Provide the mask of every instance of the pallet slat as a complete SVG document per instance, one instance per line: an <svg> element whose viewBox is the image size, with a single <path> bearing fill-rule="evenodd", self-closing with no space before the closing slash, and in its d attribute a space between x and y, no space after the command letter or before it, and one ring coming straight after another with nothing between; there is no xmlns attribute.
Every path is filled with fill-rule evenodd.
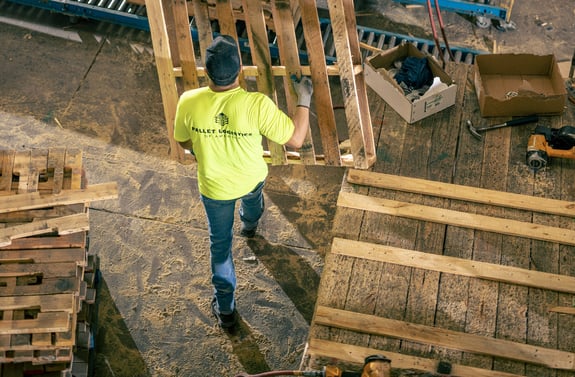
<svg viewBox="0 0 575 377"><path fill-rule="evenodd" d="M82 213L53 219L36 221L28 224L12 226L7 228L0 229L0 247L9 245L13 239L45 234L55 232L60 235L81 232L89 230L89 220L87 214Z"/></svg>
<svg viewBox="0 0 575 377"><path fill-rule="evenodd" d="M575 245L575 231L571 230L495 217L474 214L390 200L351 193L341 192L338 199L338 205L346 207L377 212L397 216L441 223L491 232L571 245Z"/></svg>
<svg viewBox="0 0 575 377"><path fill-rule="evenodd" d="M466 201L506 207L565 216L575 217L575 203L554 199L512 193L467 186L395 175L352 169L348 173L347 179L349 183L416 193Z"/></svg>
<svg viewBox="0 0 575 377"><path fill-rule="evenodd" d="M575 294L575 277L527 270L519 268L440 255L394 247L344 239L335 237L333 241L332 252L336 254L418 268L465 276L538 288Z"/></svg>
<svg viewBox="0 0 575 377"><path fill-rule="evenodd" d="M428 344L432 344L479 354L490 355L521 361L528 363L544 365L553 369L575 370L575 354L563 351L513 342L501 339L496 339L453 331L369 315L321 306L316 307L315 320L318 324L346 329L363 333L388 336L420 342Z"/></svg>

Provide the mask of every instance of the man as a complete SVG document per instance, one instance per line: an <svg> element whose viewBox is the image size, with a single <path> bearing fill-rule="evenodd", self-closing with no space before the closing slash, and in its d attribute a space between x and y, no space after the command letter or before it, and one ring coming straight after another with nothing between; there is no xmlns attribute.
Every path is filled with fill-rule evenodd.
<svg viewBox="0 0 575 377"><path fill-rule="evenodd" d="M296 148L301 147L309 128L309 107L313 90L311 81L307 76L293 82L298 98L298 105L292 119L282 112L270 98L259 92L248 92L239 86L238 76L241 68L238 46L232 37L220 34L206 50L205 65L210 85L182 93L176 109L174 139L184 148L191 151L196 157L199 190L206 214L209 228L212 281L215 293L212 302L212 310L220 326L226 329L232 329L238 321L234 295L236 284L236 279L232 253L233 226L236 200L240 200L239 214L242 222L241 235L254 238L257 226L264 209L263 188L269 167L263 158L262 135L274 142Z"/></svg>

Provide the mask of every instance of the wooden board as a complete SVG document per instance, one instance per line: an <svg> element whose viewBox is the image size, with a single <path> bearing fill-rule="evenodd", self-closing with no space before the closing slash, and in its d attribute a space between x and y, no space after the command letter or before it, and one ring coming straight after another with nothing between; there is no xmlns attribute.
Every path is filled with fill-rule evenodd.
<svg viewBox="0 0 575 377"><path fill-rule="evenodd" d="M371 120L367 103L366 89L362 71L356 73L356 67L361 67L361 55L358 57L359 47L354 17L345 16L354 13L352 0L333 0L328 2L330 17L334 35L334 40L337 56L337 63L339 67L345 110L355 168L366 169L372 165L375 159L375 149L371 125Z"/></svg>
<svg viewBox="0 0 575 377"><path fill-rule="evenodd" d="M569 245L575 245L575 231L554 227L482 215L473 214L390 200L375 198L365 195L341 192L338 199L338 205L352 208L368 210L390 215L435 222L482 230L489 232L511 235L553 242L563 243Z"/></svg>
<svg viewBox="0 0 575 377"><path fill-rule="evenodd" d="M269 50L267 32L261 0L243 0L246 14L249 20L246 26L248 31L250 48L252 52L252 59L257 68L257 73L256 82L259 91L265 94L277 104L277 95L274 81L274 77L271 71L271 54ZM270 151L272 164L277 165L286 164L288 160L286 155L284 146L268 140L268 147Z"/></svg>
<svg viewBox="0 0 575 377"><path fill-rule="evenodd" d="M531 195L518 194L510 192L492 190L476 187L472 187L416 178L380 173L376 173L363 170L351 169L347 175L349 183L422 194L493 205L507 207L529 211L547 213L562 216L575 217L575 203L571 202L542 197L535 197Z"/></svg>
<svg viewBox="0 0 575 377"><path fill-rule="evenodd" d="M539 347L469 334L465 334L437 328L394 320L376 316L330 308L319 305L316 309L315 321L319 324L347 329L363 333L369 333L386 335L398 338L409 339L424 343L438 345L471 352L518 360L530 363L543 365L556 369L575 370L575 354L573 353Z"/></svg>
<svg viewBox="0 0 575 377"><path fill-rule="evenodd" d="M301 19L310 69L310 73L314 89L315 109L318 120L318 126L321 137L323 153L325 157L325 161L326 165L341 166L341 160L335 116L325 55L318 13L316 6L312 2L305 0L299 0L301 15Z"/></svg>
<svg viewBox="0 0 575 377"><path fill-rule="evenodd" d="M331 252L335 254L351 256L358 258L373 260L381 262L397 264L410 267L495 281L549 290L571 293L575 294L575 277L554 274L489 263L438 255L431 253L411 250L389 246L372 244L365 242L353 241L340 238L334 238Z"/></svg>

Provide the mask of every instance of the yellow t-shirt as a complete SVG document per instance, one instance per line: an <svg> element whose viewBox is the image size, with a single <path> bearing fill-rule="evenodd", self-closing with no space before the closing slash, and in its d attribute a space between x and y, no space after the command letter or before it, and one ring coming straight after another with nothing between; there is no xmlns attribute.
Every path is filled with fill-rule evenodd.
<svg viewBox="0 0 575 377"><path fill-rule="evenodd" d="M258 92L249 92L240 87L223 92L214 92L208 86L184 92L178 102L175 119L174 132L174 140L181 142L191 140L193 144L193 151L197 161L199 190L202 195L217 200L226 200L238 198L250 192L257 184L265 179L268 173L268 167L263 157L262 135L278 144L285 144L291 137L294 131L293 121L268 97Z"/></svg>

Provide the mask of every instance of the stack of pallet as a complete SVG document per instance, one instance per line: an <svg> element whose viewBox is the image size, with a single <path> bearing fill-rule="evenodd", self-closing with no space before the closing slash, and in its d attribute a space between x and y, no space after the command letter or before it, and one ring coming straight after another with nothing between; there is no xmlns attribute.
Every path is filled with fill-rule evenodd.
<svg viewBox="0 0 575 377"><path fill-rule="evenodd" d="M92 342L90 326L96 293L97 260L88 250L88 233L89 229L88 206L91 201L117 198L116 183L110 183L87 186L82 161L82 151L75 149L58 148L47 150L15 151L0 151L0 376L87 376L89 372L89 355Z"/></svg>

